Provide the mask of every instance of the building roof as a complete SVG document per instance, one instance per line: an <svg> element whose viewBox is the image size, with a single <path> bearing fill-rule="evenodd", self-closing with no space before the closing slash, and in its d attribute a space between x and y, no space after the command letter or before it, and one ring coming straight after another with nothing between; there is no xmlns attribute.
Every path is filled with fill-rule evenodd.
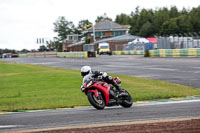
<svg viewBox="0 0 200 133"><path fill-rule="evenodd" d="M67 47L71 47L75 46L82 45L86 42L84 41L79 41L79 42L68 45Z"/></svg>
<svg viewBox="0 0 200 133"><path fill-rule="evenodd" d="M130 35L131 34L127 34L123 35L110 38L107 38L96 41L95 42L90 44L90 45L94 45L105 42L112 42L127 41L132 41L138 38L142 38L142 37ZM85 44L85 41L79 41L81 42L74 43L68 46L69 47L78 46L76 45L81 45Z"/></svg>
<svg viewBox="0 0 200 133"><path fill-rule="evenodd" d="M107 19L104 19L102 20L95 25L94 28L95 26L95 31L105 31L120 30L127 30L131 27L128 25L121 25L112 21L111 21ZM90 29L89 27L89 32L92 32L93 27L91 27Z"/></svg>
<svg viewBox="0 0 200 133"><path fill-rule="evenodd" d="M157 39L154 37L150 38L148 38L146 39L153 43L157 43Z"/></svg>
<svg viewBox="0 0 200 133"><path fill-rule="evenodd" d="M115 37L102 39L97 41L91 44L96 44L104 42L112 42L127 41L132 41L136 39L137 38L142 38L142 37L130 35L131 34L124 34L126 35L117 36Z"/></svg>

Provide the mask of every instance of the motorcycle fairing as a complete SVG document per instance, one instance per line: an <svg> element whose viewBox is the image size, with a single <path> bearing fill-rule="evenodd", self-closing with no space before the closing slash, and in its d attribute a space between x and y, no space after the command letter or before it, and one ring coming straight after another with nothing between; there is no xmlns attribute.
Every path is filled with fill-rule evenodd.
<svg viewBox="0 0 200 133"><path fill-rule="evenodd" d="M96 90L88 90L87 94L89 92L93 92L95 94L96 98L99 96L98 93L98 91Z"/></svg>

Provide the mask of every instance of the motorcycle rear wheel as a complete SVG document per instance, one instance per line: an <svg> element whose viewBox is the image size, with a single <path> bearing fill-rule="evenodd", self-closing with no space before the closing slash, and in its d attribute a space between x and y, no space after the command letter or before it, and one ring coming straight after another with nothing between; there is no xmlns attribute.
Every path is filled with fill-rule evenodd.
<svg viewBox="0 0 200 133"><path fill-rule="evenodd" d="M92 106L99 110L101 110L105 108L105 101L102 95L99 95L97 99L95 95L93 92L90 92L87 94L88 98L89 101Z"/></svg>
<svg viewBox="0 0 200 133"><path fill-rule="evenodd" d="M131 107L133 103L133 101L131 96L126 90L125 92L129 95L124 98L122 98L122 102L120 103L119 103L122 107L127 108Z"/></svg>

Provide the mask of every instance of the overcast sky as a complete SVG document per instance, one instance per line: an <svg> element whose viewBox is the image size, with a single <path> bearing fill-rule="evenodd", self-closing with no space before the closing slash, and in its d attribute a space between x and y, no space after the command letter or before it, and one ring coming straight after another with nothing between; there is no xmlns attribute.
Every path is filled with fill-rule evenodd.
<svg viewBox="0 0 200 133"><path fill-rule="evenodd" d="M64 16L68 21L72 21L76 26L80 20L87 19L91 22L95 23L94 22L97 17L102 15L106 12L107 16L115 20L116 15L123 13L130 14L138 5L142 8L154 9L162 7L170 7L175 5L180 9L184 8L190 9L193 7L198 7L200 4L200 0L0 0L0 48L4 48L15 49L20 50L24 48L29 49L38 49L41 44L36 44L36 38L41 37L51 39L56 35L53 31L53 24L59 16Z"/></svg>

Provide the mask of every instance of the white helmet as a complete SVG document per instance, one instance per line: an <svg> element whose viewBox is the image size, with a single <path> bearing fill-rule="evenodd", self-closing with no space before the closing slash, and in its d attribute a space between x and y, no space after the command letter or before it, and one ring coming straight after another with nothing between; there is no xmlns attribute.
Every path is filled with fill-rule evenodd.
<svg viewBox="0 0 200 133"><path fill-rule="evenodd" d="M91 67L89 66L83 66L81 69L81 74L83 77L90 73L91 71Z"/></svg>

